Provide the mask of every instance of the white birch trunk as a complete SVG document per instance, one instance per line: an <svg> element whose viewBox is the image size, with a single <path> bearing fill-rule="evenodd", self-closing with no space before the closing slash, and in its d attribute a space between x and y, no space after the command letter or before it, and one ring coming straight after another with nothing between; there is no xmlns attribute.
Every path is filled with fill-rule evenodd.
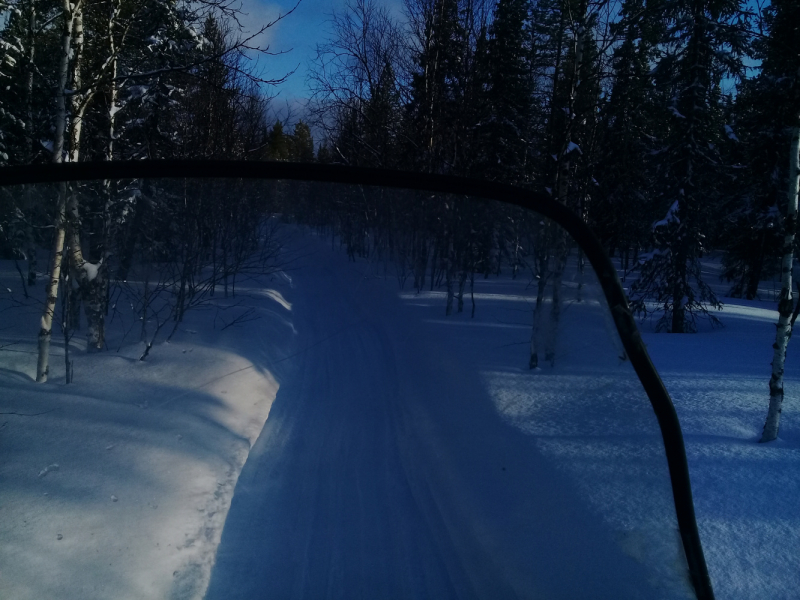
<svg viewBox="0 0 800 600"><path fill-rule="evenodd" d="M33 88L35 65L36 35L36 6L34 2L30 2L28 20L28 42L26 68L25 101L26 110L25 115L25 161L30 163L33 155ZM29 219L25 226L27 265L27 283L29 287L35 285L36 279L37 257L37 246L32 226ZM33 203L31 196L31 186L24 186L25 207L27 212L32 209Z"/></svg>
<svg viewBox="0 0 800 600"><path fill-rule="evenodd" d="M572 167L572 151L571 147L573 126L575 121L575 110L579 89L579 80L582 64L586 28L582 25L576 29L574 40L575 54L573 59L568 106L569 119L565 131L558 163L555 189L557 201L566 205L571 185ZM559 226L554 224L554 236L555 240L554 253L555 269L552 273L552 297L550 316L547 334L545 340L545 360L554 366L561 311L561 292L563 276L567 261L569 249L569 243L566 232ZM555 100L555 86L553 92Z"/></svg>
<svg viewBox="0 0 800 600"><path fill-rule="evenodd" d="M25 96L26 112L26 122L25 126L26 134L25 142L26 154L25 160L30 163L33 152L33 89L35 65L36 35L36 7L34 2L30 2L29 8L28 29L28 46L27 50Z"/></svg>
<svg viewBox="0 0 800 600"><path fill-rule="evenodd" d="M768 442L776 439L778 435L782 405L784 397L783 379L786 351L791 334L791 319L793 310L792 281L793 250L798 210L798 191L800 191L800 127L796 126L793 130L790 159L789 184L787 197L788 203L785 225L784 251L782 263L782 286L776 337L772 365L772 374L769 382L770 398L768 413L760 442Z"/></svg>
<svg viewBox="0 0 800 600"><path fill-rule="evenodd" d="M40 330L38 337L38 354L36 382L47 382L49 367L49 350L52 333L52 322L54 316L62 263L65 234L65 202L67 191L67 184L62 182L59 186L58 203L55 220L55 231L51 256L50 275L46 288L47 294L44 312L41 319Z"/></svg>
<svg viewBox="0 0 800 600"><path fill-rule="evenodd" d="M70 272L78 285L75 298L71 300L76 322L80 313L80 304L91 295L92 279L87 268L87 263L82 252L79 197L74 191L68 195L66 205L66 219L67 241L69 245L69 260ZM68 162L76 162L80 160L84 115L95 93L94 88L82 93L74 93L70 96L71 106L70 118L68 123L69 141ZM75 11L73 22L72 69L73 73L72 86L76 91L83 87L82 68L84 53L84 36L83 13L79 6ZM89 341L96 332L96 323L89 317ZM87 306L86 313L92 315L92 310Z"/></svg>
<svg viewBox="0 0 800 600"><path fill-rule="evenodd" d="M73 22L73 12L69 0L64 0L62 9L64 17L61 44L61 54L59 58L58 75L58 83L56 99L56 106L55 129L53 143L52 163L63 163L63 154L67 122L66 99L66 94L69 72L69 61L72 44Z"/></svg>
<svg viewBox="0 0 800 600"><path fill-rule="evenodd" d="M118 98L118 85L116 79L118 72L118 64L116 43L114 38L116 19L119 9L119 0L112 0L108 24L108 48L111 59L110 70L109 99L109 137L106 152L106 160L109 161L113 160L113 155L115 135L116 114L118 110L117 104Z"/></svg>
<svg viewBox="0 0 800 600"><path fill-rule="evenodd" d="M79 162L81 147L84 116L94 92L77 92L83 87L82 68L84 53L84 32L82 7L74 7L72 47L71 51L72 63L71 67L73 92L70 96L70 112L67 124L68 142L67 161L73 163ZM80 215L77 189L68 190L65 215L66 241L68 245L68 264L70 276L74 277L78 288L69 287L71 296L67 304L70 308L69 317L65 321L65 326L68 330L72 328L79 329L81 304L88 288L89 277L82 251L80 236ZM71 338L71 333L65 330L65 339Z"/></svg>
<svg viewBox="0 0 800 600"><path fill-rule="evenodd" d="M111 181L105 180L104 185L106 200L104 206L102 244L100 262L95 279L90 282L85 306L87 321L87 350L92 351L102 350L105 342L105 319L108 297L108 259L110 252L112 220L111 215L114 192ZM119 12L119 0L112 0L107 25L109 55L111 59L110 67L109 102L109 128L105 160L113 161L118 93L118 86L116 80L118 68L116 43L114 37L116 20Z"/></svg>
<svg viewBox="0 0 800 600"><path fill-rule="evenodd" d="M83 13L81 7L76 6L73 16L73 33L71 53L73 61L72 68L73 77L72 84L74 92L70 96L71 111L68 125L69 137L69 162L78 162L79 158L83 119L90 95L76 92L82 87L81 69L83 60L84 40Z"/></svg>
<svg viewBox="0 0 800 600"><path fill-rule="evenodd" d="M52 324L57 298L65 237L65 217L67 186L64 182L59 187L58 201L54 222L54 234L49 271L50 275L46 289L46 300L38 336L38 354L36 382L47 382L49 370L49 351L52 334ZM72 44L73 22L73 7L68 0L64 0L63 5L64 22L62 31L61 52L59 59L56 105L55 132L53 142L52 163L63 163L64 143L67 123L66 92L69 74L69 61Z"/></svg>

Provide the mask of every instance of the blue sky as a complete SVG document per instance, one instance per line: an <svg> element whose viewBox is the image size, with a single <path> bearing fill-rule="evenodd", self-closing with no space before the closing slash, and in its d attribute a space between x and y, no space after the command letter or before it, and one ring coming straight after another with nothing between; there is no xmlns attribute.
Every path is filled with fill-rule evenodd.
<svg viewBox="0 0 800 600"><path fill-rule="evenodd" d="M295 107L295 118L299 117L301 101L309 96L306 83L306 76L309 61L314 58L316 45L324 42L328 34L331 13L345 9L348 0L301 0L295 11L270 29L267 35L259 41L262 46L269 43L270 52L287 51L283 55L262 58L260 63L264 68L264 75L268 78L282 76L295 69L295 73L283 84L276 89L279 94L272 106L280 114L284 114L287 101ZM295 5L297 0L241 0L242 10L249 15L242 20L246 30L254 31L280 14L288 11ZM384 0L380 3L393 7L397 15L402 14L403 0Z"/></svg>
<svg viewBox="0 0 800 600"><path fill-rule="evenodd" d="M346 0L302 0L295 11L270 29L266 37L259 40L261 44L268 43L271 51L286 51L285 54L260 59L268 78L281 76L295 69L297 70L279 89L278 103L283 105L283 100L293 101L308 96L306 85L306 74L308 62L314 57L316 45L324 41L331 11L344 7ZM243 25L250 31L254 31L280 13L286 13L296 2L291 0L242 0L243 11L249 14L243 21Z"/></svg>

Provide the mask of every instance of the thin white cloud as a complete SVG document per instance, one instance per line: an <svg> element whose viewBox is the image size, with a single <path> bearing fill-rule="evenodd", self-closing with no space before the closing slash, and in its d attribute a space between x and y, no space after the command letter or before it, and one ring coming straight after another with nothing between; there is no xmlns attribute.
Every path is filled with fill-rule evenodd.
<svg viewBox="0 0 800 600"><path fill-rule="evenodd" d="M243 14L240 19L243 28L242 35L248 37L254 34L267 24L274 21L283 13L287 12L286 8L274 3L257 0L241 0ZM270 51L280 51L275 45L280 30L284 22L280 20L255 38L248 44L264 49L269 46Z"/></svg>

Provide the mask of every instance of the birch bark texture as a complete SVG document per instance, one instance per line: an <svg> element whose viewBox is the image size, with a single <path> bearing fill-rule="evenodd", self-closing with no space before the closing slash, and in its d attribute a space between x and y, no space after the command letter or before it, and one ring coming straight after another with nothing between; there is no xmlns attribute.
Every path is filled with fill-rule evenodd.
<svg viewBox="0 0 800 600"><path fill-rule="evenodd" d="M65 212L66 206L67 184L61 181L58 192L58 203L56 211L53 244L51 256L50 273L46 290L47 294L38 337L38 355L36 377L36 382L43 383L47 381L49 370L49 352L52 335L52 326L56 303L63 259L63 254L65 238Z"/></svg>
<svg viewBox="0 0 800 600"><path fill-rule="evenodd" d="M52 325L57 299L65 239L67 183L61 182L58 189L58 199L54 221L54 233L49 272L50 276L47 282L45 303L38 336L38 353L36 381L42 383L47 381L49 370L49 352L52 335ZM65 136L67 128L67 117L66 94L69 77L70 60L72 49L75 15L82 10L81 2L72 5L68 0L63 1L63 23L61 45L61 54L59 58L54 140L51 162L58 164L63 162Z"/></svg>
<svg viewBox="0 0 800 600"><path fill-rule="evenodd" d="M800 126L793 127L789 171L789 181L787 199L787 213L785 223L785 233L782 264L782 281L781 298L779 304L779 313L772 365L772 373L769 383L770 399L767 417L760 442L769 442L775 440L778 436L784 393L784 371L786 352L791 334L791 321L793 310L792 283L792 267L794 255L793 251L797 221L798 203L798 193L800 189Z"/></svg>

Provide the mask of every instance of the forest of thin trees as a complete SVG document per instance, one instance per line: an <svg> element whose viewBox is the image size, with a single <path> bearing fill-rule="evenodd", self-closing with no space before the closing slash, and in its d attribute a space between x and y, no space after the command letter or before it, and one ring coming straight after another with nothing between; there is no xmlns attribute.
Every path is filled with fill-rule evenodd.
<svg viewBox="0 0 800 600"><path fill-rule="evenodd" d="M256 65L269 51L250 42L286 15L245 37L239 31L240 10L226 2L215 0L188 3L150 0L68 1L25 0L0 4L3 10L0 112L0 161L1 165L177 158L222 158L248 160L314 160L310 129L301 121L285 134L279 121L268 127L269 101L265 88L280 84L283 78L266 79ZM2 189L0 201L0 252L16 264L27 297L29 287L44 288L36 381L48 380L49 349L60 301L68 383L72 372L69 342L85 314L88 351L105 350L105 324L117 305L127 305L140 317L145 360L159 334L170 337L187 311L218 292L235 294L237 277L276 268L274 224L263 196L238 182L200 186L189 182L109 181ZM48 264L38 265L37 258L49 247Z"/></svg>
<svg viewBox="0 0 800 600"><path fill-rule="evenodd" d="M734 0L577 1L541 0L407 0L405 14L395 14L376 0L353 0L333 17L331 38L320 44L310 77L313 123L326 134L319 159L356 165L389 167L494 179L544 191L580 214L623 266L638 277L630 292L639 313L659 312L659 329L675 332L694 331L698 317L712 318L719 301L701 274L700 259L711 251L723 251L724 276L734 297L756 298L759 282L780 270L792 131L799 124L800 6L787 0L764 4Z"/></svg>
<svg viewBox="0 0 800 600"><path fill-rule="evenodd" d="M175 158L304 161L448 174L506 182L545 193L582 216L629 278L631 307L641 316L654 316L659 331L694 332L701 318L715 323L721 303L700 268L704 256L719 256L730 296L754 299L764 278L782 277L782 296L771 392L779 416L784 355L795 317L791 273L796 238L798 134L800 127L800 3L790 0L409 0L400 7L377 0L349 0L334 9L306 74L309 99L299 119L275 119L271 99L290 72L268 77L271 50L255 45L260 33L293 17L291 10L252 34L243 35L241 7L226 0L0 0L0 165ZM107 181L98 183L5 191L0 198L0 253L16 262L23 282L44 292L38 380L47 379L47 354L58 300L73 314L86 313L88 348L101 351L112 286L137 296L132 304L145 315L166 305L168 316L152 314L157 330L140 334L150 344L169 319L178 323L187 305L233 283L240 270L268 269L275 255L270 210L334 233L352 256L378 254L393 261L401 284L446 288L446 312L461 311L476 278L507 271L536 281L529 366L553 362L564 272L570 260L580 269L583 259L559 227L520 212L417 196L386 208L388 192L348 190L325 202L285 201L276 187L270 205L249 189L182 189L178 184ZM126 287L129 271L137 269L145 287ZM172 294L168 302L150 302L156 291ZM48 265L36 262L48 247Z"/></svg>
<svg viewBox="0 0 800 600"><path fill-rule="evenodd" d="M657 330L680 333L696 331L700 318L717 325L721 303L703 272L701 260L711 254L720 256L729 296L756 299L762 279L781 277L780 313L770 383L770 407L762 441L776 438L783 392L784 361L794 319L791 273L795 252L800 126L800 4L793 0L496 0L406 0L403 15L376 0L349 0L347 7L333 15L330 38L319 44L310 76L313 123L326 134L318 158L355 165L389 167L497 180L544 192L582 216L630 278L629 295L634 313L655 317ZM538 222L520 223L499 211L468 216L446 205L421 220L434 226L424 243L415 241L420 228L411 227L408 262L438 260L447 288L447 312L452 310L452 295L478 272L498 269L503 258L516 274L520 253L537 284L529 366L554 360L554 333L560 316L561 279L573 248L560 230ZM549 320L542 317L544 294L549 294Z"/></svg>

